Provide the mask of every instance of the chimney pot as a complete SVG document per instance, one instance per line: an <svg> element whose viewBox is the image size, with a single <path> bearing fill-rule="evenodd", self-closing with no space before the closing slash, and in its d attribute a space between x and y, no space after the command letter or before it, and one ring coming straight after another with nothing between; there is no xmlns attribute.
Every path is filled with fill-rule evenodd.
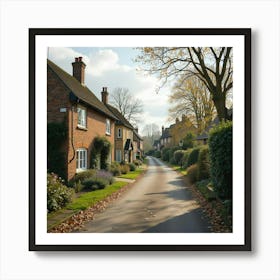
<svg viewBox="0 0 280 280"><path fill-rule="evenodd" d="M75 60L76 61L72 63L73 71L73 77L74 77L83 85L84 85L85 79L85 70L86 64L82 61L82 57L76 57Z"/></svg>
<svg viewBox="0 0 280 280"><path fill-rule="evenodd" d="M102 101L104 104L108 104L108 96L109 94L107 90L107 87L103 87L102 90L101 94L102 100Z"/></svg>

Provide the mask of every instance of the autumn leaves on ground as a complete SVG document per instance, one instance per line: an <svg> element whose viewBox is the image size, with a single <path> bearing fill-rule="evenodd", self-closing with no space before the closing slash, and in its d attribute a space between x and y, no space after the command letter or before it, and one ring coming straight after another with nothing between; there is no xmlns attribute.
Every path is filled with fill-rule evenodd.
<svg viewBox="0 0 280 280"><path fill-rule="evenodd" d="M158 91L169 84L169 124L160 127L154 123L147 124L147 120L141 119L145 114L145 106L126 88L116 88L111 96L111 106L109 103L107 87L102 88L102 102L83 87L85 66L81 56L72 63L74 79L50 61L50 78L55 73L60 79L48 81L48 119L56 121L48 123L48 232L232 232L232 124L233 109L232 96L233 80L232 47L203 48L185 47L136 48L138 55L134 60L143 72L158 79L159 83ZM69 111L69 123L65 124L65 119L56 120L56 113L51 117L53 103L49 102L51 94L57 95L57 86L52 88L52 82L57 85L62 79L69 90L65 95L68 103L70 98L72 109L63 108L65 113ZM64 142L71 144L68 149L72 154L62 154ZM142 125L141 134L138 130L138 125ZM103 125L94 126L98 122Z"/></svg>

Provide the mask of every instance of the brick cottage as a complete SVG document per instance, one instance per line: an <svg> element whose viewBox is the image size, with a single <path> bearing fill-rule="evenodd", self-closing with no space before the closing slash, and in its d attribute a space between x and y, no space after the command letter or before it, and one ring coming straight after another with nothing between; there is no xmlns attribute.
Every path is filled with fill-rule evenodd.
<svg viewBox="0 0 280 280"><path fill-rule="evenodd" d="M95 137L99 136L104 137L111 143L111 147L114 146L115 122L117 118L85 85L85 72L86 64L83 62L82 57L77 57L72 64L73 68L73 76L71 76L51 61L47 60L47 116L48 128L53 124L63 124L66 131L62 142L57 142L57 155L51 155L59 157L56 161L50 158L50 152L48 144L48 169L55 172L54 162L60 162L61 166L55 168L64 170L64 176L66 180L70 180L76 173L90 168L90 157ZM109 160L110 162L115 160L114 149L112 148L110 153ZM52 138L47 140L51 142Z"/></svg>

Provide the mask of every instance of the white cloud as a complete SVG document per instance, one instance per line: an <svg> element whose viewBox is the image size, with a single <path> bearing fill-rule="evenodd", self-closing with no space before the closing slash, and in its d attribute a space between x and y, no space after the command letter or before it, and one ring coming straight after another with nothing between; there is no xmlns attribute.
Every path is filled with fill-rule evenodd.
<svg viewBox="0 0 280 280"><path fill-rule="evenodd" d="M157 86L157 78L150 76L145 76L141 73L137 72L136 68L121 63L119 56L116 52L110 49L103 49L96 51L96 49L86 55L69 48L49 48L49 58L70 74L72 74L72 63L75 57L82 56L83 60L86 64L86 75L85 80L86 84L95 94L99 99L102 87L107 86L109 91L112 92L114 88L119 87L128 88L133 95L144 103L144 112L142 116L142 120L139 126L140 131L146 124L155 123L160 127L167 124L168 104L168 91L163 89L159 94L154 93Z"/></svg>

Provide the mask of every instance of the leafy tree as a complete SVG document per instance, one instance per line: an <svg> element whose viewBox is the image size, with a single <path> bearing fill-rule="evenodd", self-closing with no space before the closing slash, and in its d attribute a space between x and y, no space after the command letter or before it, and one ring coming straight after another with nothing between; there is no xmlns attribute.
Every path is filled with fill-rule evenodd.
<svg viewBox="0 0 280 280"><path fill-rule="evenodd" d="M227 95L232 88L233 84L232 77L232 47L219 47L215 48L211 47L158 47L153 48L148 47L139 48L140 54L135 60L148 67L143 69L149 72L148 73L157 75L162 82L161 86L163 86L166 82L172 78L179 79L188 79L194 76L201 80L208 90L214 103L219 119L224 120L230 118L226 106L226 101Z"/></svg>
<svg viewBox="0 0 280 280"><path fill-rule="evenodd" d="M169 110L170 117L177 117L182 114L187 115L188 119L194 124L197 129L198 133L202 132L211 122L213 120L215 112L215 107L210 94L205 85L196 76L191 78L187 79L180 78L174 86L173 91L169 98L170 103L173 105Z"/></svg>
<svg viewBox="0 0 280 280"><path fill-rule="evenodd" d="M111 101L112 105L116 107L122 114L126 119L134 125L140 120L141 114L143 111L143 104L141 100L135 98L129 91L129 89L125 88L115 88L111 96Z"/></svg>

